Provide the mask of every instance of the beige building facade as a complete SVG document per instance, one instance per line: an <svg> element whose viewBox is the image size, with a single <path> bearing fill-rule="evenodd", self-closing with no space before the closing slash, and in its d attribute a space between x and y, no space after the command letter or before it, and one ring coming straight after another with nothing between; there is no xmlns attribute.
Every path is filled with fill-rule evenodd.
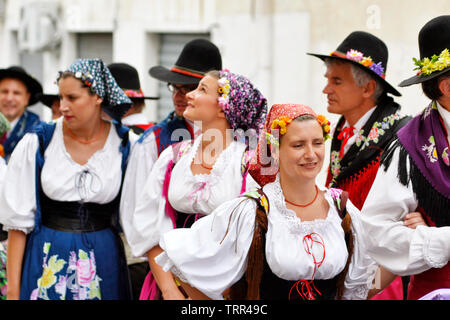
<svg viewBox="0 0 450 320"><path fill-rule="evenodd" d="M159 0L0 0L0 68L15 64L21 64L41 81L46 92L58 92L54 82L58 71L67 67L78 57L101 57L107 62L126 62L136 67L139 72L144 93L148 95L160 95L162 100L147 102L146 112L151 120L158 121L170 110L170 99L165 86L149 76L149 67L159 64L171 67L185 42L196 37L206 37L215 43L222 52L224 67L248 77L258 86L268 99L270 105L277 103L300 103L309 105L318 112L323 113L333 121L338 117L326 112L326 98L322 92L325 83L323 62L305 53L310 52L329 54L351 31L360 30L370 32L384 40L389 49L389 61L385 79L394 85L414 74L412 57L419 57L417 38L420 28L431 18L444 14L450 14L450 0L436 0L429 2L410 0ZM406 88L396 88L404 95L397 99L405 114L415 114L425 107L426 100L418 85ZM45 120L50 118L48 107L34 106Z"/></svg>

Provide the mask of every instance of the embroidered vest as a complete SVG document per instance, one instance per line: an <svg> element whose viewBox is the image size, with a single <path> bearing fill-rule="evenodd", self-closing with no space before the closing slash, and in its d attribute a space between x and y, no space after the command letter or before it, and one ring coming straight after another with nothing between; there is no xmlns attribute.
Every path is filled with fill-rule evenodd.
<svg viewBox="0 0 450 320"><path fill-rule="evenodd" d="M330 159L330 165L328 171L326 183L327 187L337 188L341 189L349 193L349 198L356 207L361 210L376 176L380 162L380 157L385 149L395 137L395 133L411 119L410 117L400 117L399 112L400 107L391 97L385 96L380 99L377 107L360 132L356 133L356 140L342 159L338 156L341 145L341 141L338 137L345 120L342 116L337 125L332 141Z"/></svg>

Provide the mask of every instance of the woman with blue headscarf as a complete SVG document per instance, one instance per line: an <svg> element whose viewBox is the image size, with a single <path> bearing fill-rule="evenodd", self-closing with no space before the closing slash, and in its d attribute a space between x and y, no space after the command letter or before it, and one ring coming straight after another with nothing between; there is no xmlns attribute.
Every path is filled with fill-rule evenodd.
<svg viewBox="0 0 450 320"><path fill-rule="evenodd" d="M0 221L9 232L7 270L8 284L7 299L91 300L98 299L130 299L130 292L126 261L118 232L118 211L122 178L130 146L127 129L120 124L120 117L131 107L131 102L118 85L101 59L78 59L65 71L59 73L58 82L62 116L55 122L38 126L33 132L27 134L18 145L11 156L5 179L17 182L9 184L1 193L2 213ZM103 110L116 121L105 121L101 115Z"/></svg>

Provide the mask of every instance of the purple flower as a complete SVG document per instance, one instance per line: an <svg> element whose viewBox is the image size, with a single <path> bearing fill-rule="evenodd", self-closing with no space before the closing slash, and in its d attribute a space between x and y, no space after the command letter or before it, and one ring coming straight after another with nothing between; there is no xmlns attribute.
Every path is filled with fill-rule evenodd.
<svg viewBox="0 0 450 320"><path fill-rule="evenodd" d="M381 62L380 62L376 64L375 63L370 66L369 69L370 69L380 76L381 77L384 73L384 68L382 66Z"/></svg>

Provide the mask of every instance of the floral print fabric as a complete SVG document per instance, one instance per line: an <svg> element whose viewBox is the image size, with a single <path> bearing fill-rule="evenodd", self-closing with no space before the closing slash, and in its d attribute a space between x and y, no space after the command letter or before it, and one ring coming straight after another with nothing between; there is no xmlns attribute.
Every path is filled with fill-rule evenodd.
<svg viewBox="0 0 450 320"><path fill-rule="evenodd" d="M101 299L100 284L101 279L96 272L96 267L95 256L93 250L88 253L81 249L76 252L72 250L69 254L69 262L63 259L59 259L58 255L49 255L51 243L44 243L43 251L44 255L42 276L37 281L37 288L31 292L30 300L35 300L40 299L49 300L49 293L51 290L55 294L59 295L59 300L65 300L68 290L73 297L73 300L88 300Z"/></svg>
<svg viewBox="0 0 450 320"><path fill-rule="evenodd" d="M0 244L0 300L6 300L7 281L6 276L6 264L7 256L6 247L1 241Z"/></svg>
<svg viewBox="0 0 450 320"><path fill-rule="evenodd" d="M244 76L232 73L228 70L220 70L221 83L226 80L228 86L225 92L219 98L219 103L224 111L227 119L233 130L241 129L245 131L250 130L255 131L255 135L258 135L264 124L267 113L267 100L257 88L246 78Z"/></svg>

